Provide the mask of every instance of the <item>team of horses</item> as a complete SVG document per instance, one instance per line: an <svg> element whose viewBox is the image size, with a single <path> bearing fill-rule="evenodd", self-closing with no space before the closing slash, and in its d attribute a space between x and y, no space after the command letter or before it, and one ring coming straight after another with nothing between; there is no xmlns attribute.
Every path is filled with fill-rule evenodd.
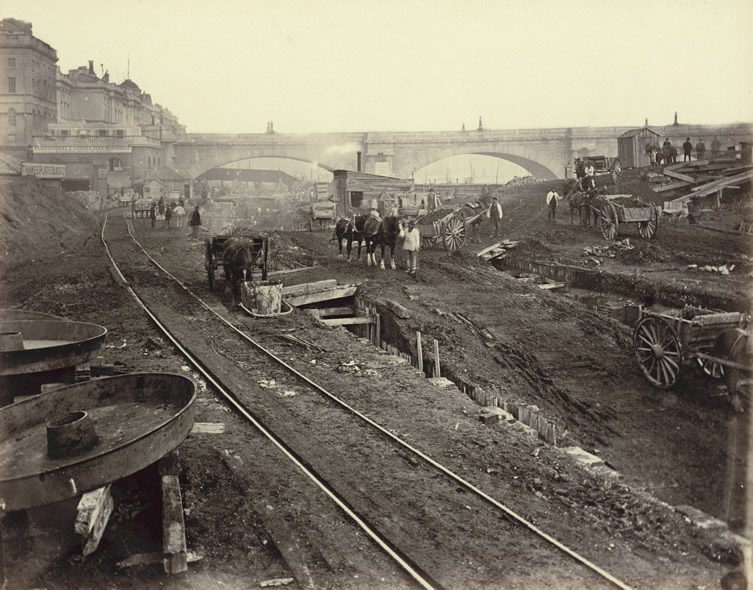
<svg viewBox="0 0 753 590"><path fill-rule="evenodd" d="M380 247L381 257L379 265L381 269L385 269L385 255L388 248L390 269L396 270L395 253L397 246L397 241L403 231L403 223L401 218L396 216L387 216L383 218L371 215L354 215L350 218L341 218L336 223L333 238L337 240L339 252L338 257L343 258L343 239L346 243L347 262L351 262L353 242L357 245L356 260L360 259L361 249L363 242L366 252L366 262L368 266L377 265L376 258L376 246Z"/></svg>
<svg viewBox="0 0 753 590"><path fill-rule="evenodd" d="M574 223L576 213L582 227L589 227L592 225L591 218L593 215L593 226L596 226L600 216L599 211L602 202L600 193L596 186L595 179L590 176L575 180L571 180L565 192L564 199L567 200L569 208L571 225Z"/></svg>

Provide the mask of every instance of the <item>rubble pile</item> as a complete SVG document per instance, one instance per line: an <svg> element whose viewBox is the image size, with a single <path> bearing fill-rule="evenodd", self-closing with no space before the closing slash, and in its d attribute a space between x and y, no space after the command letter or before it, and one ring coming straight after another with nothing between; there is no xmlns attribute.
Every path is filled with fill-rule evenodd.
<svg viewBox="0 0 753 590"><path fill-rule="evenodd" d="M618 253L634 249L634 246L630 242L629 237L606 245L597 245L583 248L583 252L586 257L602 257L615 258Z"/></svg>
<svg viewBox="0 0 753 590"><path fill-rule="evenodd" d="M542 181L533 176L529 175L522 177L514 176L511 180L506 183L505 186L519 186L531 184L536 184Z"/></svg>

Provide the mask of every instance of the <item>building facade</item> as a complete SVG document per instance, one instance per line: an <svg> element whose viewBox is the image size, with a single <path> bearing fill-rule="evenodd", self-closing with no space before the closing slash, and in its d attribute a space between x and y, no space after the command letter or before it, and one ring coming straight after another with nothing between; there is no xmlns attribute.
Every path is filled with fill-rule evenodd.
<svg viewBox="0 0 753 590"><path fill-rule="evenodd" d="M58 58L55 49L33 35L31 23L11 18L0 20L0 150L21 159L26 159L28 148L34 136L44 134L48 125L57 119L56 75Z"/></svg>

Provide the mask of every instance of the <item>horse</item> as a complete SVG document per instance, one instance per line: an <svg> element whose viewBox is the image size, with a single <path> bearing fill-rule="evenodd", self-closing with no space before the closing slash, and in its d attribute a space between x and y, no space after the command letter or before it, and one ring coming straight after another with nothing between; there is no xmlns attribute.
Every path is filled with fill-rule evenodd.
<svg viewBox="0 0 753 590"><path fill-rule="evenodd" d="M381 217L371 215L367 217L364 223L363 230L363 234L366 250L366 254L367 266L376 265L375 254L375 250L376 246L379 242L378 237L381 231L382 231L383 221Z"/></svg>
<svg viewBox="0 0 753 590"><path fill-rule="evenodd" d="M333 238L337 240L339 251L338 258L342 259L342 242L343 238L347 238L347 262L351 261L352 244L355 239L358 247L357 254L357 261L360 257L362 240L363 240L363 232L366 216L362 215L354 216L350 219L342 218L337 220L335 227Z"/></svg>
<svg viewBox="0 0 753 590"><path fill-rule="evenodd" d="M591 201L596 192L595 180L589 176L578 180L572 181L565 195L569 205L570 211L571 226L574 222L574 214L577 210L581 227L586 227L591 225ZM594 226L598 217L597 213L594 211Z"/></svg>
<svg viewBox="0 0 753 590"><path fill-rule="evenodd" d="M392 270L396 270L395 255L397 247L397 240L403 231L402 220L397 216L387 216L380 223L377 231L374 235L367 237L367 257L371 254L371 260L376 266L376 261L374 256L376 245L380 246L381 255L380 266L381 271L385 269L385 248L389 247L390 266ZM368 234L367 229L364 233ZM367 258L367 264L370 264ZM367 228L369 224L367 220Z"/></svg>
<svg viewBox="0 0 753 590"><path fill-rule="evenodd" d="M251 238L241 237L232 237L225 241L223 249L223 265L226 283L229 287L232 295L233 306L237 305L237 299L240 295L240 285L242 281L252 280L252 272L257 263L261 250L259 243Z"/></svg>

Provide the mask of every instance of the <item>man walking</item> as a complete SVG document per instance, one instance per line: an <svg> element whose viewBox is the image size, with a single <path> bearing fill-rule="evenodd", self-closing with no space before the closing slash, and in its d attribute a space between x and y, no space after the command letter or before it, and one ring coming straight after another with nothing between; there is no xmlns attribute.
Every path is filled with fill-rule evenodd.
<svg viewBox="0 0 753 590"><path fill-rule="evenodd" d="M191 237L197 237L198 231L199 226L201 226L201 219L198 205L196 205L191 215L189 223L191 227Z"/></svg>
<svg viewBox="0 0 753 590"><path fill-rule="evenodd" d="M683 162L692 160L691 155L693 147L690 138L688 137L681 147L683 147L684 157Z"/></svg>
<svg viewBox="0 0 753 590"><path fill-rule="evenodd" d="M697 159L699 160L703 160L705 155L706 148L703 139L699 139L699 140L695 147L697 155Z"/></svg>
<svg viewBox="0 0 753 590"><path fill-rule="evenodd" d="M546 202L548 209L547 219L556 222L556 211L558 203L559 196L556 190L553 188L546 194Z"/></svg>
<svg viewBox="0 0 753 590"><path fill-rule="evenodd" d="M503 211L501 205L499 204L497 196L493 196L491 204L487 212L487 216L494 228L494 233L488 237L498 237L501 235L500 230L500 223L503 216Z"/></svg>

